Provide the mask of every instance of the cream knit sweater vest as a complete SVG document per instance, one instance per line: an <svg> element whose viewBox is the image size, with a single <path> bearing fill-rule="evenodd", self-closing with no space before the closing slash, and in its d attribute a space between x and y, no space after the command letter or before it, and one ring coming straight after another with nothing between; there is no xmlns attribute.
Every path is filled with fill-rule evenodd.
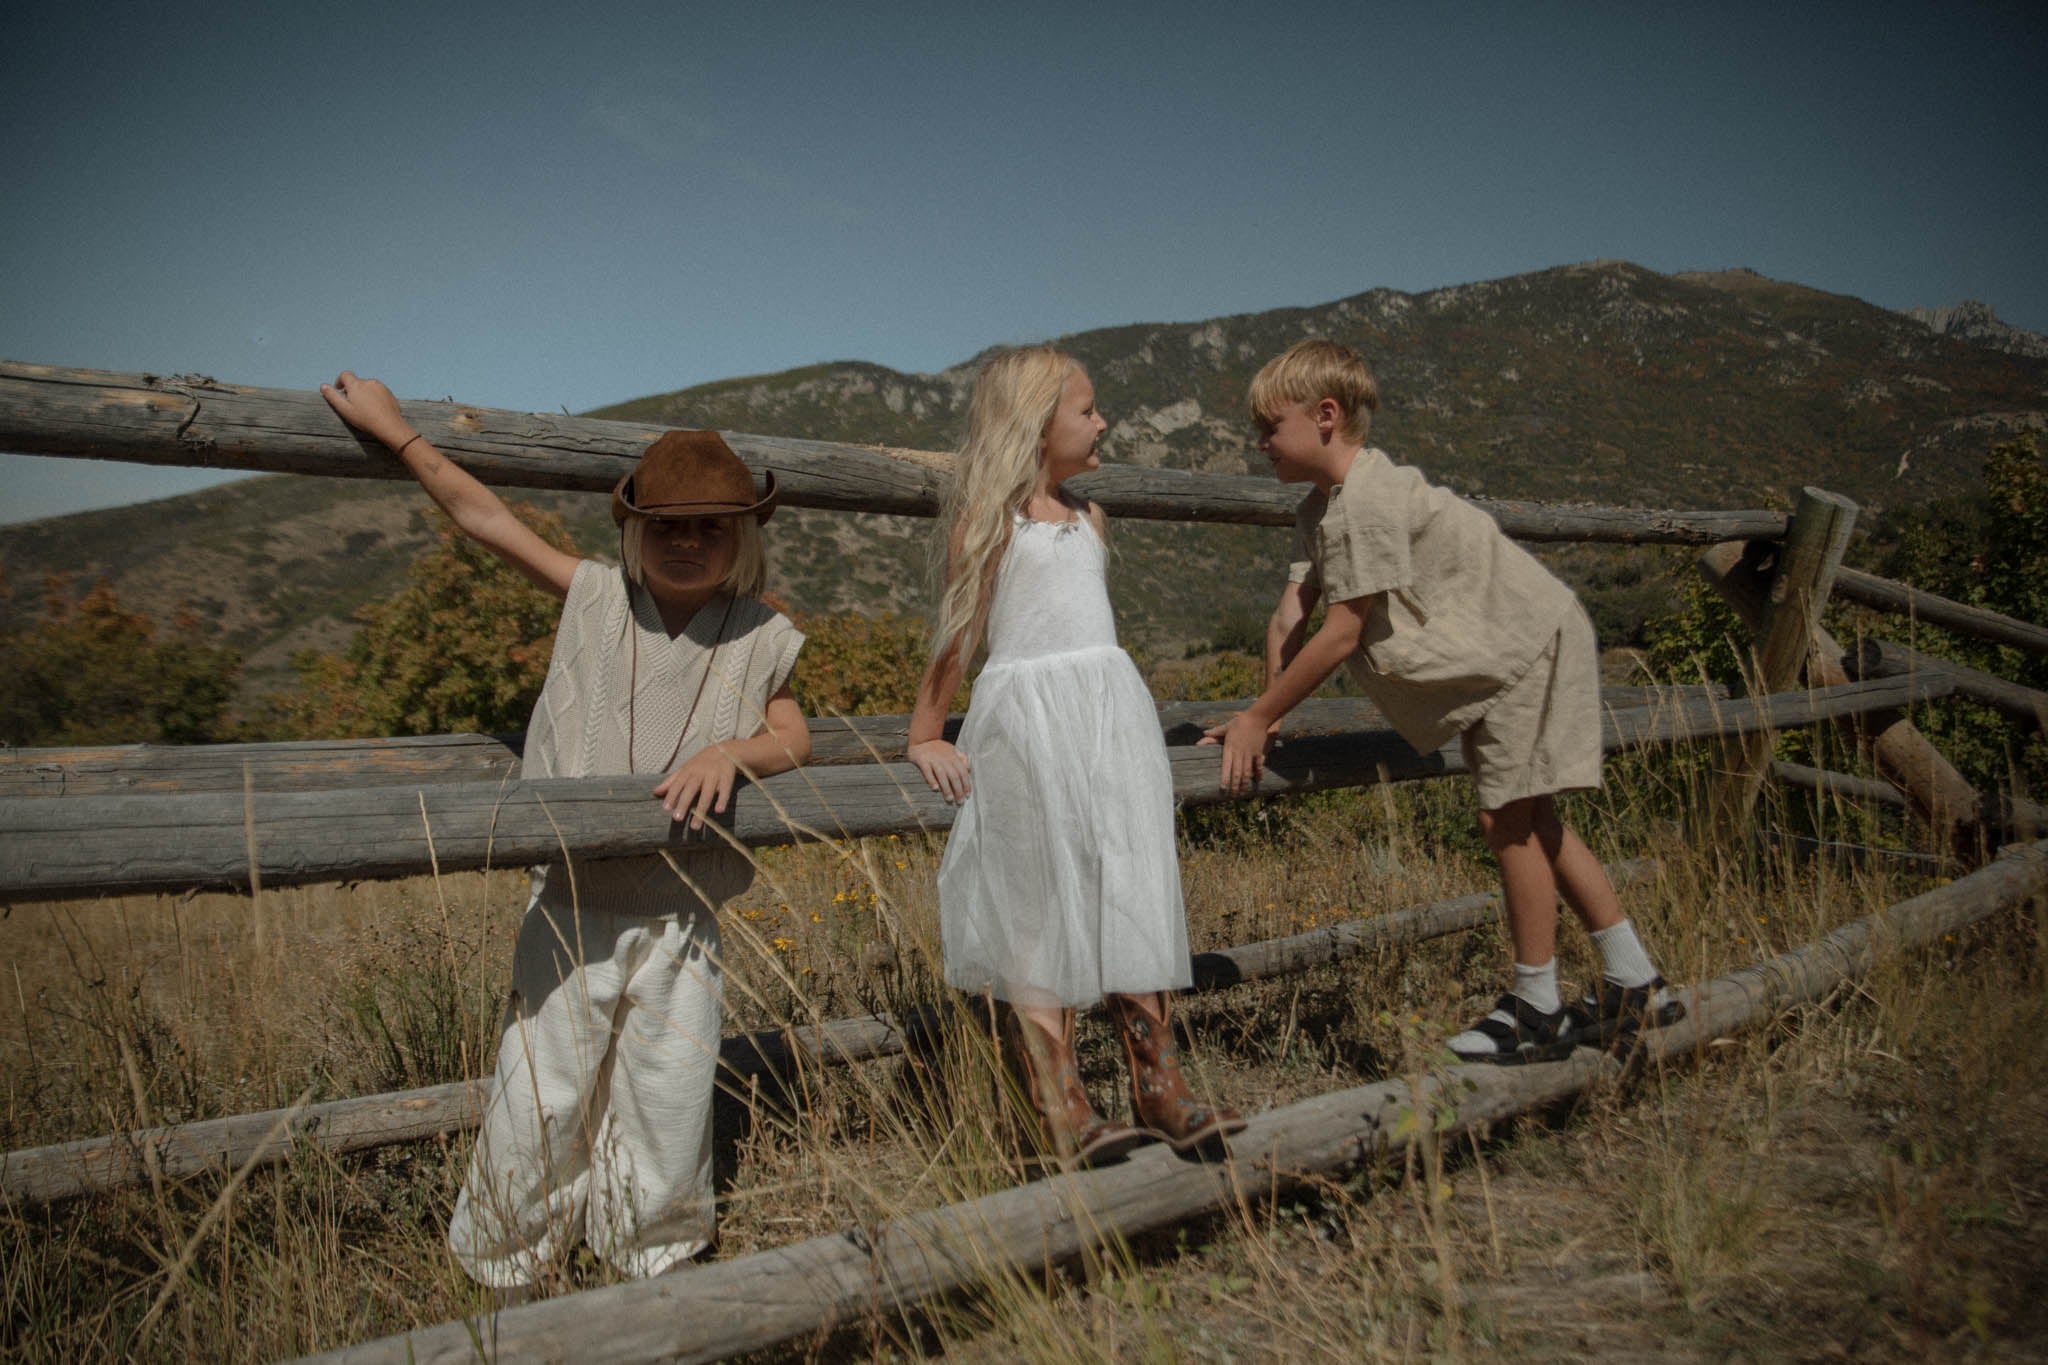
<svg viewBox="0 0 2048 1365"><path fill-rule="evenodd" d="M764 722L767 700L789 679L804 638L790 621L755 599L717 597L700 610L680 636L670 639L647 592L631 591L621 569L587 559L575 571L557 631L549 672L529 725L522 774L526 779L645 773L651 789L658 778L712 743L756 734ZM574 878L549 875L544 897L550 904L570 904L570 880L575 882L574 902L583 909L655 913L690 909L697 901L660 856L577 862ZM744 856L722 845L691 850L676 860L713 905L751 884L752 866Z"/></svg>

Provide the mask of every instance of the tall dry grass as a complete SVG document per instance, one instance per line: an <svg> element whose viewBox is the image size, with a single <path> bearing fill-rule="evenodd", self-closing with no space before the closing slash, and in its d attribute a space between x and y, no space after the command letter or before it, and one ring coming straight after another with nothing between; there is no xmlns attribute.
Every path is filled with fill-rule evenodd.
<svg viewBox="0 0 2048 1365"><path fill-rule="evenodd" d="M1911 1358L1967 1347L2038 1348L2048 1337L2030 1286L2048 1272L2039 1209L2048 1189L2038 1038L2048 1010L2040 918L2021 916L1885 966L1855 989L1674 1070L1478 1140L1422 1147L1403 1164L1234 1210L1048 1273L991 1260L982 1289L793 1349L825 1358L949 1354L972 1360L1558 1358L1606 1355ZM523 879L503 871L394 883L14 908L0 924L6 1148L486 1074ZM17 1358L271 1359L452 1318L484 1306L441 1246L468 1147L461 1136L338 1158L308 1145L236 1186L210 1176L0 1215L0 1351ZM957 1022L929 1056L806 1070L792 1084L723 1099L721 1258L972 1197L1026 1178L1030 1153L1004 1071L978 1028ZM1460 782L1191 813L1182 849L1192 939L1197 952L1463 894L1493 884ZM1502 986L1508 949L1489 928L1180 1003L1200 1087L1249 1112L1424 1069ZM723 911L731 1032L940 1003L933 840L892 838L762 851L755 888ZM1627 760L1570 817L1604 857L1657 854L1664 870L1623 897L1672 979L1700 980L1798 944L1923 886L1880 860L1860 869L1701 845L1679 826L1712 762L1704 752ZM1863 842L1900 840L1888 818L1830 804L1779 803L1765 822ZM1093 1019L1082 1028L1084 1076L1105 1109L1124 1107L1114 1039ZM577 1252L559 1267L567 1288L606 1283L608 1269ZM1591 979L1583 936L1564 935L1566 980Z"/></svg>

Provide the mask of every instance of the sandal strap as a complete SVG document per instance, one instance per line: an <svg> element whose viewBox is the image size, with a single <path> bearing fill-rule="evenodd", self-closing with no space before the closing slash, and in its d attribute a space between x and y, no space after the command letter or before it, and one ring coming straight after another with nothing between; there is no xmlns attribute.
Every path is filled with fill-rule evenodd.
<svg viewBox="0 0 2048 1365"><path fill-rule="evenodd" d="M1663 990L1667 983L1660 974L1644 985L1631 987L1620 987L1601 978L1580 1004L1582 1009L1590 1005L1588 1012L1597 1020L1608 1021L1627 1015L1642 1015L1648 1010L1658 991Z"/></svg>
<svg viewBox="0 0 2048 1365"><path fill-rule="evenodd" d="M1492 1011L1471 1025L1469 1030L1492 1040L1498 1053L1512 1053L1526 1046L1547 1047L1569 1037L1573 1024L1571 1013L1563 1008L1551 1013L1542 1012L1522 998L1510 992L1498 998ZM1510 1015L1513 1024L1497 1018L1498 1013Z"/></svg>

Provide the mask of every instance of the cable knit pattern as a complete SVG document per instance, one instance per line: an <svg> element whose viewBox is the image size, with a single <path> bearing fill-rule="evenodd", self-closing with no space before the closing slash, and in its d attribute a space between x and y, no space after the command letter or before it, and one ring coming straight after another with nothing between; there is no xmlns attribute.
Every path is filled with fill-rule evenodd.
<svg viewBox="0 0 2048 1365"><path fill-rule="evenodd" d="M493 1091L449 1227L449 1246L472 1279L504 1289L540 1282L579 1238L617 1269L635 1277L662 1273L702 1251L714 1232L713 1109L722 1017L721 948L715 906L751 882L751 863L734 850L720 845L689 849L675 860L683 878L660 856L569 860L540 869L517 942ZM620 570L587 560L576 569L561 617L550 672L531 721L524 773L532 779L645 773L650 795L657 775L714 742L757 733L769 698L788 679L803 638L790 622L754 600L715 599L672 641L647 595L630 593Z"/></svg>
<svg viewBox="0 0 2048 1365"><path fill-rule="evenodd" d="M657 778L713 743L755 734L764 722L767 700L789 679L804 640L788 619L756 599L719 597L705 605L677 638L670 638L648 593L631 592L621 569L585 559L574 574L558 628L549 673L529 726L522 774L529 779L643 773ZM661 856L578 861L571 877L559 877L553 864L536 875L550 880L548 903L624 912L649 913L689 909L694 902ZM677 859L707 901L714 906L752 883L751 863L729 847L706 847Z"/></svg>

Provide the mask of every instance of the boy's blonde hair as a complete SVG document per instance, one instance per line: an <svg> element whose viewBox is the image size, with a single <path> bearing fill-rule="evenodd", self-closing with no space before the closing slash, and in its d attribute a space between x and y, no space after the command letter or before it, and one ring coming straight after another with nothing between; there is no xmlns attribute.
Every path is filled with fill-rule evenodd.
<svg viewBox="0 0 2048 1365"><path fill-rule="evenodd" d="M1351 441L1364 441L1379 400L1376 380L1363 356L1351 347L1324 339L1309 339L1298 342L1267 363L1252 380L1247 400L1253 421L1270 427L1287 407L1315 403L1326 397L1336 400L1344 415L1341 433Z"/></svg>
<svg viewBox="0 0 2048 1365"><path fill-rule="evenodd" d="M738 597L759 597L767 585L767 562L761 525L754 515L733 515L719 518L730 526L734 535L733 562L718 586L719 590ZM644 541L649 517L628 514L621 522L621 563L627 578L636 585L645 587L644 566Z"/></svg>
<svg viewBox="0 0 2048 1365"><path fill-rule="evenodd" d="M934 574L939 590L938 620L932 638L932 658L941 658L948 649L958 649L965 664L979 644L997 570L1011 534L1011 517L1027 501L1039 471L1042 438L1055 413L1067 378L1082 368L1073 357L1047 344L1001 352L987 361L978 373L970 399L965 437L954 463L940 526L933 545Z"/></svg>

